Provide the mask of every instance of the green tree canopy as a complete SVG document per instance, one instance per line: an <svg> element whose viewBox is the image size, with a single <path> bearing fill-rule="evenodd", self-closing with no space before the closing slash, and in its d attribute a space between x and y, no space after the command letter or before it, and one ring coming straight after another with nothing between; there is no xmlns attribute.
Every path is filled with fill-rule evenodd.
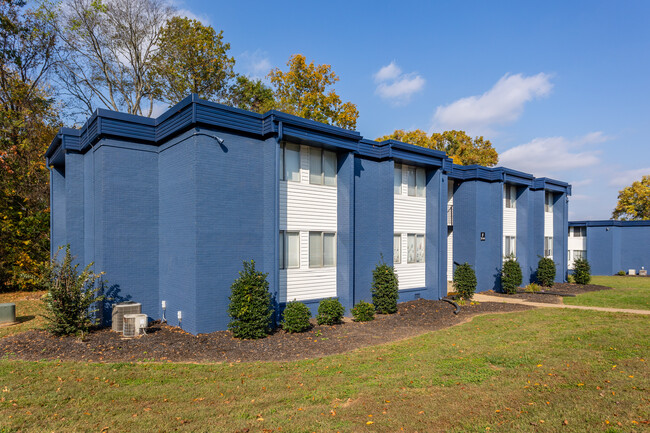
<svg viewBox="0 0 650 433"><path fill-rule="evenodd" d="M498 162L498 154L492 146L490 141L481 136L473 139L463 131L459 131L453 130L440 133L433 133L429 135L424 131L417 129L412 131L396 130L391 134L377 138L378 141L393 139L412 144L428 148L445 151L449 157L453 159L454 163L462 165L468 165L477 164L485 166L495 166Z"/></svg>
<svg viewBox="0 0 650 433"><path fill-rule="evenodd" d="M230 89L229 104L235 107L259 113L263 113L274 108L275 104L273 90L267 86L259 79L251 79L242 75L237 76L235 84Z"/></svg>
<svg viewBox="0 0 650 433"><path fill-rule="evenodd" d="M156 83L160 99L174 104L185 98L190 93L196 93L202 98L218 102L225 102L228 96L230 82L234 76L233 67L236 59L227 55L231 45L223 42L223 31L217 32L210 26L205 26L197 20L187 18L173 17L167 21L160 34L159 43L159 48L152 60L152 69L153 79Z"/></svg>
<svg viewBox="0 0 650 433"><path fill-rule="evenodd" d="M327 90L339 80L338 76L331 70L331 65L324 64L316 66L313 61L308 64L303 54L296 54L291 56L287 64L289 69L286 73L277 68L272 70L268 75L275 90L276 108L284 112L305 118L327 123L349 129L354 129L359 115L356 105L350 102L343 103L339 95L332 89Z"/></svg>
<svg viewBox="0 0 650 433"><path fill-rule="evenodd" d="M629 186L619 191L617 204L612 214L612 218L622 220L650 220L650 175L644 175L640 181L635 181Z"/></svg>
<svg viewBox="0 0 650 433"><path fill-rule="evenodd" d="M49 259L49 199L48 172L43 155L59 126L56 107L44 89L43 81L52 65L54 40L49 21L42 10L24 10L24 1L3 1L0 5L0 235L0 290L32 289L36 283L28 274L38 274L40 269Z"/></svg>

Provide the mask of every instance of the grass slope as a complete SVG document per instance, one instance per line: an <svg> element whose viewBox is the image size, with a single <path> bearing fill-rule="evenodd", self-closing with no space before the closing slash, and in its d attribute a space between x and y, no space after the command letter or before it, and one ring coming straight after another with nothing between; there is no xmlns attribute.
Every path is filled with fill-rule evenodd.
<svg viewBox="0 0 650 433"><path fill-rule="evenodd" d="M216 364L200 365L178 364L102 364L2 361L0 365L0 423L5 431L128 432L173 431L199 432L224 431L278 432L337 431L387 432L404 431L450 432L541 431L582 432L586 431L631 432L648 428L650 376L648 365L650 322L642 316L584 311L541 309L519 313L479 316L469 323L398 342L316 360L285 363Z"/></svg>
<svg viewBox="0 0 650 433"><path fill-rule="evenodd" d="M593 276L591 283L605 286L614 287L614 290L607 290L585 293L572 298L567 297L563 298L565 304L576 305L619 308L636 309L650 309L650 278L633 277L623 276Z"/></svg>
<svg viewBox="0 0 650 433"><path fill-rule="evenodd" d="M26 299L27 297L32 298L38 298L46 292L13 292L11 293L0 293L0 303L16 303L16 319L18 323L14 325L0 327L0 338L26 331L30 329L43 328L45 324L45 319L41 316L44 312L43 303L40 299Z"/></svg>

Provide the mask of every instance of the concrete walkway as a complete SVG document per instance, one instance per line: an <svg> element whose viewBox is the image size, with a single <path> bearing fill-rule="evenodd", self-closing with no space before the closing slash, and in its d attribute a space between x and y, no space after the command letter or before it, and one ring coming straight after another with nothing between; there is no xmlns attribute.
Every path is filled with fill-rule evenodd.
<svg viewBox="0 0 650 433"><path fill-rule="evenodd" d="M609 312L614 312L647 315L650 315L650 310L629 309L625 309L604 307L584 306L571 305L534 302L529 302L523 299L515 298L507 298L496 296L492 296L478 293L473 296L473 301L484 302L495 302L521 304L538 307L573 309L598 311Z"/></svg>

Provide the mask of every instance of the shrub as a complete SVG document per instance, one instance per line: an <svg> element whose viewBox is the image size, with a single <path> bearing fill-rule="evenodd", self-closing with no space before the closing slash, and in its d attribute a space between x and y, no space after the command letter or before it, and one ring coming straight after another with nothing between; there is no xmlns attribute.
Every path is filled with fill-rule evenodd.
<svg viewBox="0 0 650 433"><path fill-rule="evenodd" d="M355 305L351 310L353 317L355 321L360 322L370 321L374 320L375 312L375 307L373 304L361 301Z"/></svg>
<svg viewBox="0 0 650 433"><path fill-rule="evenodd" d="M577 284L585 285L589 283L591 279L590 271L590 267L589 263L586 259L583 258L574 260L574 279Z"/></svg>
<svg viewBox="0 0 650 433"><path fill-rule="evenodd" d="M291 333L302 332L310 328L310 324L311 312L307 306L300 302L293 301L288 303L287 304L283 313L283 319L282 326L284 330Z"/></svg>
<svg viewBox="0 0 650 433"><path fill-rule="evenodd" d="M537 280L540 285L547 287L551 287L554 283L556 271L555 264L553 260L549 258L540 258L538 263L537 274Z"/></svg>
<svg viewBox="0 0 650 433"><path fill-rule="evenodd" d="M512 257L510 257L504 262L503 267L501 273L501 284L502 290L506 293L511 294L515 293L517 288L521 285L522 281L522 273L521 268L518 262Z"/></svg>
<svg viewBox="0 0 650 433"><path fill-rule="evenodd" d="M372 301L377 312L381 314L394 314L397 310L398 288L398 280L393 267L386 264L382 258L381 263L377 264L373 271L372 296Z"/></svg>
<svg viewBox="0 0 650 433"><path fill-rule="evenodd" d="M525 291L528 292L533 293L541 291L542 287L537 284L533 283L529 283L525 288Z"/></svg>
<svg viewBox="0 0 650 433"><path fill-rule="evenodd" d="M462 299L470 300L475 293L477 284L475 273L471 266L467 263L458 266L457 267L454 273L454 281L453 283L455 290Z"/></svg>
<svg viewBox="0 0 650 433"><path fill-rule="evenodd" d="M626 275L625 271L621 270L620 269L617 273L618 276L624 276Z"/></svg>
<svg viewBox="0 0 650 433"><path fill-rule="evenodd" d="M318 325L332 325L340 323L343 317L344 312L344 308L338 299L332 298L322 300L319 304L317 317L317 321Z"/></svg>
<svg viewBox="0 0 650 433"><path fill-rule="evenodd" d="M86 266L80 274L78 270L78 264L72 265L73 258L71 254L69 244L65 248L65 255L62 261L56 260L63 247L59 248L50 266L45 267L43 284L47 287L47 293L44 298L46 326L47 330L56 335L84 335L96 321L92 316L99 310L95 307L103 300L103 296L98 295L100 288L96 283L103 273L95 274L91 269L93 262Z"/></svg>
<svg viewBox="0 0 650 433"><path fill-rule="evenodd" d="M270 293L268 289L269 285L266 274L256 270L254 260L249 262L243 262L244 269L239 272L239 278L234 281L231 287L231 295L229 299L228 313L231 318L228 328L236 338L249 339L263 338L271 332L271 320L273 312Z"/></svg>
<svg viewBox="0 0 650 433"><path fill-rule="evenodd" d="M570 283L575 283L575 281L573 277L574 276L570 274L568 275L567 276L567 282Z"/></svg>

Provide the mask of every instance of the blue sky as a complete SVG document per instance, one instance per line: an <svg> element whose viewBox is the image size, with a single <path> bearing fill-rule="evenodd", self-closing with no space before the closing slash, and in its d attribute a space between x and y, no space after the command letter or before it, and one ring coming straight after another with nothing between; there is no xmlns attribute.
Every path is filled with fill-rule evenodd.
<svg viewBox="0 0 650 433"><path fill-rule="evenodd" d="M620 189L650 172L650 1L550 1L534 3L517 1L360 2L346 1L213 1L175 0L175 5L185 14L224 31L224 39L231 44L230 52L237 60L237 72L261 78L275 66L285 70L289 56L298 52L317 63L329 63L340 78L335 88L344 101L356 103L360 112L357 129L364 137L373 139L397 129L419 128L430 132L457 128L490 139L500 155L500 165L569 182L574 186L570 207L570 219L609 219Z"/></svg>

